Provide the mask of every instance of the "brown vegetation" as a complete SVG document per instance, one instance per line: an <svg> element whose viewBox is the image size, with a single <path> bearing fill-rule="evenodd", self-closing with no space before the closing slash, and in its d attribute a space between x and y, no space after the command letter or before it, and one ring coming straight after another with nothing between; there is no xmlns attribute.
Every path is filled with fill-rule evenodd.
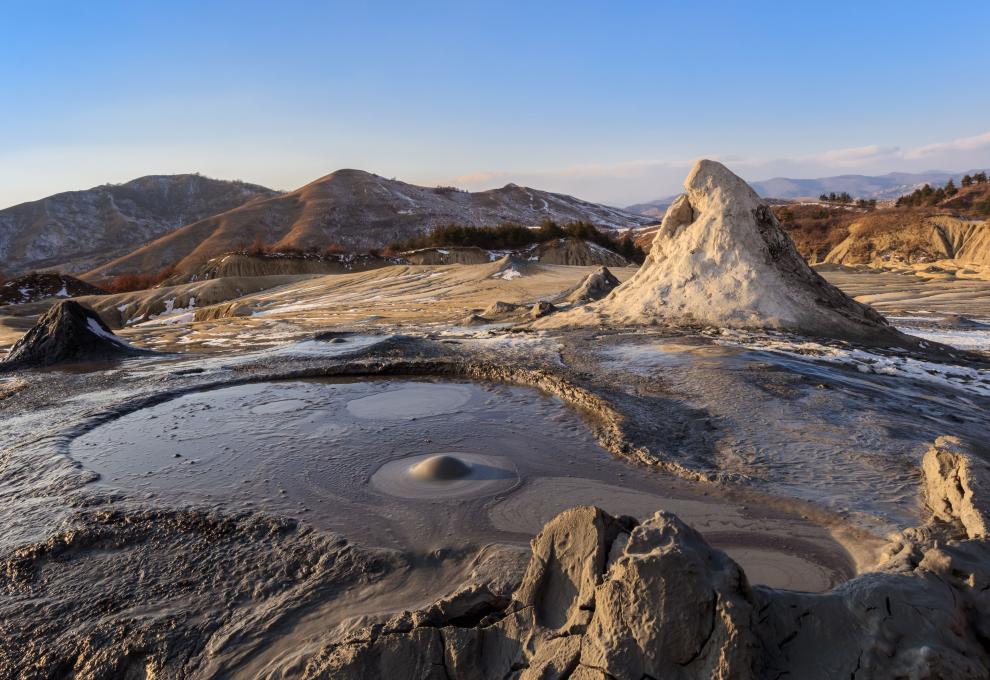
<svg viewBox="0 0 990 680"><path fill-rule="evenodd" d="M822 205L787 205L772 207L784 231L789 235L804 258L810 262L821 262L829 252L848 235L848 228L851 223L864 214L862 212Z"/></svg>
<svg viewBox="0 0 990 680"><path fill-rule="evenodd" d="M170 263L154 273L149 274L135 273L127 273L116 276L106 284L105 289L111 293L120 293L148 289L162 283L174 275L176 271L176 263Z"/></svg>
<svg viewBox="0 0 990 680"><path fill-rule="evenodd" d="M872 251L873 245L869 239L917 228L926 218L942 215L973 219L984 219L990 216L990 181L969 178L960 189L951 181L945 187L935 188L926 185L900 198L894 207L873 210L868 203L846 202L850 206L793 204L773 207L774 212L802 255L810 262L822 262L829 252L851 235L858 237L861 250ZM911 260L924 256L920 251L899 253L901 257ZM851 205L856 205L860 210L852 209Z"/></svg>

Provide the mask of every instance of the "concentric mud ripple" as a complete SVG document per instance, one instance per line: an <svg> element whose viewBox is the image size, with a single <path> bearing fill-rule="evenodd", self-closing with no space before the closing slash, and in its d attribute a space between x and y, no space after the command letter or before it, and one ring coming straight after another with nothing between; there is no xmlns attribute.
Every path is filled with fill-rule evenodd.
<svg viewBox="0 0 990 680"><path fill-rule="evenodd" d="M647 516L660 509L676 508L679 514L722 539L713 541L747 564L758 554L762 563L776 555L780 567L754 570L754 581L801 590L824 590L855 573L848 552L822 527L793 513L765 512L708 495L712 491L614 457L600 447L578 415L559 400L533 389L491 383L371 378L363 381L299 380L244 384L188 394L133 412L88 431L72 442L69 454L102 476L99 485L171 505L204 504L223 510L255 509L302 518L319 527L337 531L359 543L421 552L475 547L498 541L524 544L557 509L595 502L612 511ZM409 472L419 462L445 452L465 462L472 472L454 480L416 480ZM767 543L767 534L781 539Z"/></svg>

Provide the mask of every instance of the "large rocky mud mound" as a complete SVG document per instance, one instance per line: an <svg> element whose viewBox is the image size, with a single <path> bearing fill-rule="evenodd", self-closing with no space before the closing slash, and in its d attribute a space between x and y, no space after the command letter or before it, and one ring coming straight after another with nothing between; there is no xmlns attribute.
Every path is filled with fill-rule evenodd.
<svg viewBox="0 0 990 680"><path fill-rule="evenodd" d="M942 437L926 456L926 500L934 509L931 523L905 532L889 546L886 564L829 592L814 595L750 586L741 568L676 517L662 510L642 523L588 506L567 510L549 522L532 543L532 557L521 584L509 599L479 586L471 586L423 610L404 613L330 643L306 667L310 677L533 678L706 679L717 678L985 678L990 671L986 646L990 576L990 548L980 533L987 517L981 504L956 498L943 482L948 479L968 490L985 488L988 468L960 441Z"/></svg>
<svg viewBox="0 0 990 680"><path fill-rule="evenodd" d="M8 355L0 364L0 368L45 366L66 362L116 358L139 354L145 352L130 345L115 335L95 312L75 301L62 301L53 306L39 320L11 349Z"/></svg>
<svg viewBox="0 0 990 680"><path fill-rule="evenodd" d="M588 310L562 317L557 323L578 323L599 320L639 324L661 320L673 323L700 323L733 328L779 329L817 336L872 340L896 334L882 316L867 306L854 301L814 272L803 260L765 202L740 178L717 162L702 159L694 167L684 183L686 192L669 207L646 261L635 276Z"/></svg>

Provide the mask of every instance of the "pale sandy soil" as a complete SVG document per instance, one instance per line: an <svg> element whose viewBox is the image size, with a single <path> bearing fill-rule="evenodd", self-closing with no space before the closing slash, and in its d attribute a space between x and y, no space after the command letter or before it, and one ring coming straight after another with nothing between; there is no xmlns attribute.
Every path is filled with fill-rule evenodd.
<svg viewBox="0 0 990 680"><path fill-rule="evenodd" d="M118 331L123 337L153 348L185 351L238 350L274 345L329 325L358 329L385 328L413 325L420 329L445 327L483 310L495 300L528 305L542 299L552 299L577 284L595 268L522 263L511 265L396 266L356 273L299 277L265 277L268 289L235 298L255 309L252 316L194 323L185 305L189 294L201 298L193 309L231 299L243 287L217 282L181 285L174 291L155 290L118 295L100 306L146 309L154 301L175 297L182 311L139 322ZM824 266L818 272L845 292L888 316L958 314L990 320L990 281L954 278L932 279L871 269ZM0 311L0 346L10 346L30 325L34 316L14 316ZM636 268L614 268L613 273L623 282L635 273ZM99 298L88 298L83 301L92 304ZM41 311L43 304L32 308Z"/></svg>
<svg viewBox="0 0 990 680"><path fill-rule="evenodd" d="M818 267L819 273L832 283L861 302L869 304L885 315L924 314L931 315L957 313L976 318L990 319L990 281L949 277L945 278L926 278L907 273L888 272L863 268L843 268L831 266Z"/></svg>

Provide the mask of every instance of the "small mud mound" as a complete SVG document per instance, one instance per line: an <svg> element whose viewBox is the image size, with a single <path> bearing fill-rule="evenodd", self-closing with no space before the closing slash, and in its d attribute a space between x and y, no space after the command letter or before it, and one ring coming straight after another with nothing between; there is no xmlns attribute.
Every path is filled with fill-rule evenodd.
<svg viewBox="0 0 990 680"><path fill-rule="evenodd" d="M950 314L942 319L941 324L948 328L957 329L990 329L990 324L972 319L961 314Z"/></svg>
<svg viewBox="0 0 990 680"><path fill-rule="evenodd" d="M418 265L481 264L489 263L491 259L490 252L475 246L459 247L453 246L426 248L402 253L401 257L411 264Z"/></svg>
<svg viewBox="0 0 990 680"><path fill-rule="evenodd" d="M562 297L562 302L578 303L598 300L606 296L614 289L620 285L619 279L613 275L605 265L590 274L572 291Z"/></svg>
<svg viewBox="0 0 990 680"><path fill-rule="evenodd" d="M513 303L502 301L495 301L487 308L486 308L482 314L485 317L490 318L508 314L515 312L520 309L520 305Z"/></svg>
<svg viewBox="0 0 990 680"><path fill-rule="evenodd" d="M524 253L527 259L533 258L542 264L574 266L592 266L597 265L621 267L630 265L629 261L618 253L592 242L577 238L561 238L540 245Z"/></svg>
<svg viewBox="0 0 990 680"><path fill-rule="evenodd" d="M450 455L437 455L428 458L410 467L410 476L419 481L449 481L463 478L470 474L472 467L460 459Z"/></svg>
<svg viewBox="0 0 990 680"><path fill-rule="evenodd" d="M504 457L466 453L430 454L392 461L382 466L371 478L372 487L383 493L402 498L433 500L461 498L476 498L506 492L517 485L519 476L513 463Z"/></svg>
<svg viewBox="0 0 990 680"><path fill-rule="evenodd" d="M146 352L131 346L115 335L94 311L74 301L63 301L54 306L14 345L6 359L0 363L1 367L27 367L46 366L66 362L117 358Z"/></svg>
<svg viewBox="0 0 990 680"><path fill-rule="evenodd" d="M530 311L530 317L534 319L538 319L552 314L559 310L550 302L541 300L533 305Z"/></svg>

